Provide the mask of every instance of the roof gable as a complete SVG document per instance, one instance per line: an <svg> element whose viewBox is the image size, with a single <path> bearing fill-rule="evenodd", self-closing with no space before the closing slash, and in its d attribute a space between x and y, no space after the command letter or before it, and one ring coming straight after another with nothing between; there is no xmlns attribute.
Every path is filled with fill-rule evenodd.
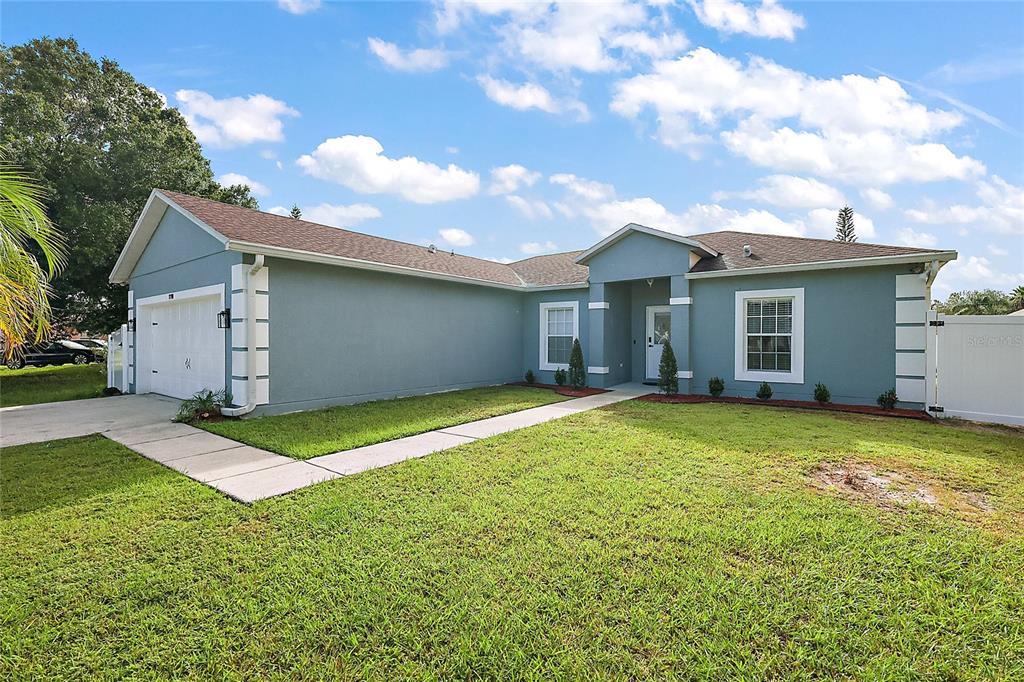
<svg viewBox="0 0 1024 682"><path fill-rule="evenodd" d="M580 254L576 259L577 263L586 264L592 257L613 246L623 239L635 233L642 233L674 242L690 247L700 255L706 257L718 256L717 252L701 243L695 239L634 223L629 223Z"/></svg>

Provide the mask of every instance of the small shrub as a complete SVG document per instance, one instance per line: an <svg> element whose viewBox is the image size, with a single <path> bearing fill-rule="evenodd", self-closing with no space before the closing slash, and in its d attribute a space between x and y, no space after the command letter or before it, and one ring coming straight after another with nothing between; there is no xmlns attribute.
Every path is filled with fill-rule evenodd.
<svg viewBox="0 0 1024 682"><path fill-rule="evenodd" d="M668 340L664 340L659 369L659 380L658 384L661 390L666 394L674 394L678 393L678 372L677 361L671 344Z"/></svg>
<svg viewBox="0 0 1024 682"><path fill-rule="evenodd" d="M174 421L188 423L207 419L220 415L220 408L231 403L231 395L225 391L214 391L205 389L196 393L190 398L183 401L176 416Z"/></svg>
<svg viewBox="0 0 1024 682"><path fill-rule="evenodd" d="M722 378L716 376L709 378L708 385L709 392L713 397L718 397L724 392L724 382Z"/></svg>
<svg viewBox="0 0 1024 682"><path fill-rule="evenodd" d="M558 386L565 386L567 379L567 373L565 369L558 368L554 373L554 377L555 381Z"/></svg>
<svg viewBox="0 0 1024 682"><path fill-rule="evenodd" d="M898 401L898 397L894 388L891 388L877 397L877 401L878 405L885 409L892 409Z"/></svg>
<svg viewBox="0 0 1024 682"><path fill-rule="evenodd" d="M535 384L535 376L532 370L527 370L525 377L525 381L529 384Z"/></svg>
<svg viewBox="0 0 1024 682"><path fill-rule="evenodd" d="M817 402L824 404L832 402L829 389L823 383L816 383L814 391L814 397Z"/></svg>
<svg viewBox="0 0 1024 682"><path fill-rule="evenodd" d="M569 360L568 381L572 388L577 390L586 386L587 380L582 349L578 338L573 340L573 345L570 354Z"/></svg>
<svg viewBox="0 0 1024 682"><path fill-rule="evenodd" d="M113 396L122 395L122 391L120 389L111 386L103 389L102 394L104 397L108 397Z"/></svg>
<svg viewBox="0 0 1024 682"><path fill-rule="evenodd" d="M763 400L767 400L772 397L773 391L770 385L766 382L762 382L760 385L756 395L758 399Z"/></svg>

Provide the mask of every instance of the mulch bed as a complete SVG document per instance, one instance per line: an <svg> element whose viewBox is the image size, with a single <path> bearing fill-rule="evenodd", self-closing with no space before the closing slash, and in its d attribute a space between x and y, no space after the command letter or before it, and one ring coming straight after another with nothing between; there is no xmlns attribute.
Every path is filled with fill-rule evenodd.
<svg viewBox="0 0 1024 682"><path fill-rule="evenodd" d="M587 387L577 390L570 387L564 387L553 384L531 383L522 381L506 384L513 386L519 386L537 388L542 388L552 390L561 395L575 398L591 396L609 392L609 390L591 387Z"/></svg>
<svg viewBox="0 0 1024 682"><path fill-rule="evenodd" d="M652 393L636 398L642 401L673 404L722 403L753 405L832 411L930 421L935 421L934 417L923 411L900 408L884 409L877 406L837 404L833 403L823 404L811 401L779 400L765 400L737 397L715 397L708 395L669 395Z"/></svg>

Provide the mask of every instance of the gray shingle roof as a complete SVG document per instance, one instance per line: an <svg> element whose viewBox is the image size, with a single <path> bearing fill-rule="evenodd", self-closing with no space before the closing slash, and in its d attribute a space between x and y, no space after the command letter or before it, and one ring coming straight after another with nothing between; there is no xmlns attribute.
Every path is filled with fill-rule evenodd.
<svg viewBox="0 0 1024 682"><path fill-rule="evenodd" d="M934 253L936 249L929 249L871 244L858 242L846 243L830 240L729 231L719 231L690 236L720 253L717 258L702 258L690 271L695 273L732 270L761 267L888 256L911 255L917 253ZM750 245L753 254L749 257L744 256L743 245Z"/></svg>
<svg viewBox="0 0 1024 682"><path fill-rule="evenodd" d="M574 251L533 257L507 264L439 250L432 252L426 247L240 207L160 189L169 199L230 240L359 260L510 286L552 286L587 283L589 268L574 261L583 251ZM689 236L721 254L715 258L703 258L690 271L696 273L873 257L929 253L935 250L861 243L843 243L827 240L727 231L720 231ZM743 245L751 245L753 254L750 258L743 255Z"/></svg>

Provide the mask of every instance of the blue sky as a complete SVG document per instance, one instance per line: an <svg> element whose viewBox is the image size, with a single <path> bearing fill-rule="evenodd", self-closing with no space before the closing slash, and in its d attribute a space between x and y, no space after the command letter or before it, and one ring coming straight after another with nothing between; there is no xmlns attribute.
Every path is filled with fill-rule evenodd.
<svg viewBox="0 0 1024 682"><path fill-rule="evenodd" d="M941 273L935 295L963 288L1010 288L1024 282L1024 3L816 3L708 1L532 4L518 2L352 3L282 2L158 3L4 3L0 37L8 45L41 36L73 36L93 57L110 57L185 113L220 179L248 178L265 210L298 204L310 219L412 242L433 243L474 256L513 260L544 252L585 248L629 220L688 234L727 229L831 238L836 210L846 201L856 209L860 240L959 250L961 258Z"/></svg>

